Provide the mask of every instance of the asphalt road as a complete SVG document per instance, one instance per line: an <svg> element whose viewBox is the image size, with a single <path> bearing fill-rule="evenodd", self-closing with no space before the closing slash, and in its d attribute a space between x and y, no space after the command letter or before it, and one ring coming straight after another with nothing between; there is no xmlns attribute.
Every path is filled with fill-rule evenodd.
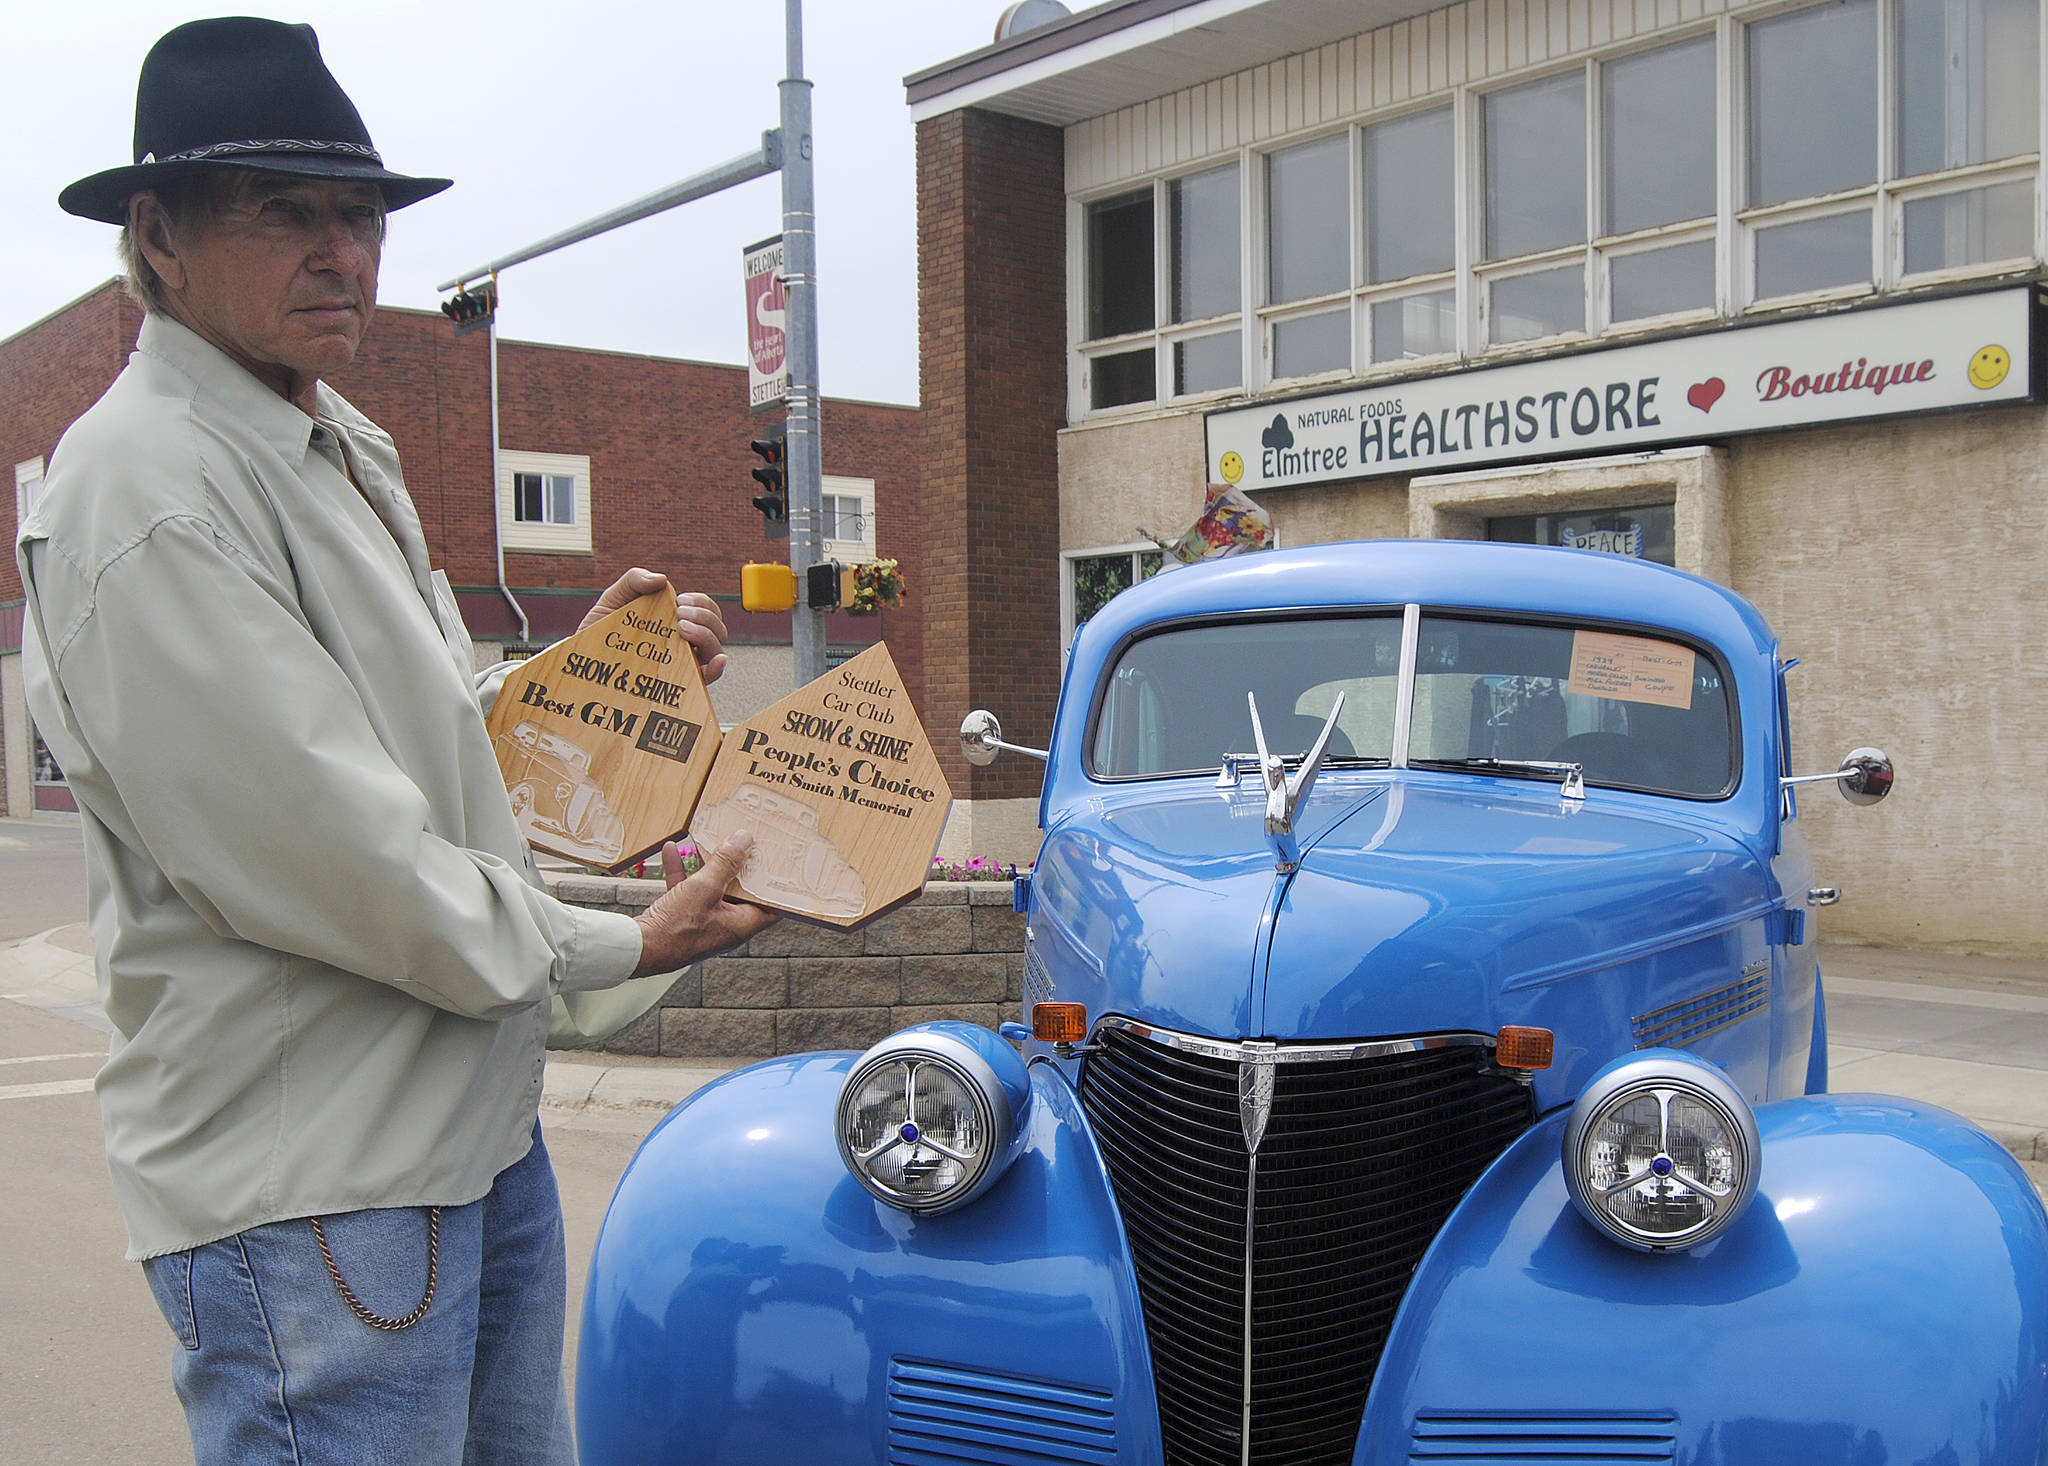
<svg viewBox="0 0 2048 1466"><path fill-rule="evenodd" d="M106 1030L38 1007L0 999L0 1182L8 1191L0 1219L0 1466L191 1466L192 1452L169 1376L172 1341L137 1265L124 1261L125 1236L108 1181L91 1078L107 1051ZM599 1224L620 1175L658 1112L593 1111L543 1120L562 1195L568 1240L572 1324L565 1353L572 1375L582 1283ZM0 946L85 919L82 845L74 820L0 820Z"/></svg>
<svg viewBox="0 0 2048 1466"><path fill-rule="evenodd" d="M34 820L0 819L0 944L10 943L59 926L86 920L82 840L76 820L40 818Z"/></svg>
<svg viewBox="0 0 2048 1466"><path fill-rule="evenodd" d="M169 1377L172 1342L138 1266L123 1260L125 1238L107 1178L90 1078L105 1052L104 1034L55 1014L0 999L0 1173L10 1194L0 1209L0 1373L0 1466L191 1466L193 1455ZM565 1355L571 1377L583 1279L605 1207L629 1158L659 1113L602 1111L543 1120L562 1195L568 1241L571 1327Z"/></svg>

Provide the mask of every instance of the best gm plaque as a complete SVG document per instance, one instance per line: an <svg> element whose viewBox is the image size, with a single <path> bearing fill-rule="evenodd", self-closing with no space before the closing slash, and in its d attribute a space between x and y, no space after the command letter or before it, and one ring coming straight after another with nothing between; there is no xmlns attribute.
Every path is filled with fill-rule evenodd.
<svg viewBox="0 0 2048 1466"><path fill-rule="evenodd" d="M691 646L677 628L677 600L672 588L648 594L517 667L504 681L486 724L520 831L532 847L606 870L619 870L642 859L684 828L719 749L721 734Z"/></svg>
<svg viewBox="0 0 2048 1466"><path fill-rule="evenodd" d="M727 732L691 823L691 836L707 852L741 828L753 835L754 847L732 893L764 906L843 929L858 927L920 894L950 810L951 792L886 646L879 643Z"/></svg>

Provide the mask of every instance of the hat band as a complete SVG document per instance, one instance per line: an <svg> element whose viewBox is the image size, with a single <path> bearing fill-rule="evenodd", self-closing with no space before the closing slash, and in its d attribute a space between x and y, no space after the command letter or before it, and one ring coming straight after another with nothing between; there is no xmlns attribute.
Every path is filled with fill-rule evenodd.
<svg viewBox="0 0 2048 1466"><path fill-rule="evenodd" d="M226 156L260 153L302 153L341 154L365 159L381 166L381 156L374 148L367 145L331 140L270 139L223 142L160 157L148 153L140 160L141 164L159 163L163 164L210 160Z"/></svg>

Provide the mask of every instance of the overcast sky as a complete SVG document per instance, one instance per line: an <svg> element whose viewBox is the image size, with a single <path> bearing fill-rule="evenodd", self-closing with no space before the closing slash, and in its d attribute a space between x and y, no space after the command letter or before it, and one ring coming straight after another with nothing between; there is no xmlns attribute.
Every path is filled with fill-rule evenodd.
<svg viewBox="0 0 2048 1466"><path fill-rule="evenodd" d="M131 161L135 80L145 51L168 28L208 13L257 13L314 24L329 66L356 103L389 167L455 179L454 188L394 216L380 276L383 304L434 309L440 281L754 149L775 124L785 55L782 0L563 0L306 1L283 8L124 0L46 0L8 5L0 29L0 333L3 340L114 275L113 229L61 213L54 196L73 179ZM814 83L822 389L829 395L912 403L917 395L914 138L901 78L989 43L1004 0L807 0L804 69ZM745 360L740 248L780 230L780 178L773 174L512 269L501 278L500 330L506 337L733 363Z"/></svg>

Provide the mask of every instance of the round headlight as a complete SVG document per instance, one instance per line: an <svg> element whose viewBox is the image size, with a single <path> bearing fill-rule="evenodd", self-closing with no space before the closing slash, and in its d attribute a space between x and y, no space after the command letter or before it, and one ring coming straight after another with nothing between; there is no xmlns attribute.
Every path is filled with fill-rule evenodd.
<svg viewBox="0 0 2048 1466"><path fill-rule="evenodd" d="M1756 1188L1761 1146L1752 1109L1722 1070L1706 1061L1678 1051L1652 1049L1624 1057L1597 1074L1575 1104L1563 1137L1563 1169L1573 1203L1591 1223L1624 1245L1647 1251L1687 1249L1700 1245L1730 1226Z"/></svg>
<svg viewBox="0 0 2048 1466"><path fill-rule="evenodd" d="M1020 1117L1029 1097L1029 1079L1015 1050L992 1032L970 1024L938 1023L906 1030L880 1042L857 1060L842 1089L835 1114L839 1149L850 1172L878 1199L906 1210L931 1213L959 1206L986 1190L1013 1159L1021 1138Z"/></svg>

